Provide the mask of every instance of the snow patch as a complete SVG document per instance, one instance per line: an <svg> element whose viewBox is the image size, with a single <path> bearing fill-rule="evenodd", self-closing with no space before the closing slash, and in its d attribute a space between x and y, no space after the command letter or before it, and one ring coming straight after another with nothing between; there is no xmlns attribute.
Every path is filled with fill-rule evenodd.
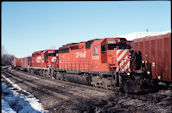
<svg viewBox="0 0 172 113"><path fill-rule="evenodd" d="M12 88L8 88L2 80L1 81L2 87L1 85L2 89L2 94L1 98L2 102L1 105L2 103L2 113L17 113L15 112L22 113L28 112L31 113L29 112L36 113L48 113L48 111L43 109L42 105L40 104L38 99L36 99L33 95L26 91L22 89L17 85L13 83L10 79L6 78L5 76L1 74L2 77L12 85ZM27 96L19 93L17 92L23 92L28 95ZM17 90L11 90L15 88Z"/></svg>
<svg viewBox="0 0 172 113"><path fill-rule="evenodd" d="M161 35L169 33L171 33L171 30L167 30L169 31L159 32L136 32L123 35L117 36L119 37L126 38L128 40L133 40L138 38L142 38L148 36L152 36Z"/></svg>
<svg viewBox="0 0 172 113"><path fill-rule="evenodd" d="M6 101L3 101L5 100L1 98L1 104L2 108L1 106L2 110L2 113L16 113L9 105Z"/></svg>

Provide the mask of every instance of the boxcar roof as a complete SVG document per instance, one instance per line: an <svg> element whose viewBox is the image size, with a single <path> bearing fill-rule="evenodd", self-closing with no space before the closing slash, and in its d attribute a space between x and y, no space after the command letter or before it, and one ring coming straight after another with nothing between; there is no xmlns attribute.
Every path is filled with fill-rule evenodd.
<svg viewBox="0 0 172 113"><path fill-rule="evenodd" d="M171 33L167 33L167 34L152 36L148 36L141 38L135 39L132 41L137 42L143 41L154 40L160 39L169 38L171 35Z"/></svg>

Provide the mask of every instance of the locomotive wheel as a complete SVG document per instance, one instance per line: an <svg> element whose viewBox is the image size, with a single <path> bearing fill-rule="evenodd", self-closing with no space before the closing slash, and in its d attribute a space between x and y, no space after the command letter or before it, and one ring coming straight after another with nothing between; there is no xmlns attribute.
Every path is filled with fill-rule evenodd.
<svg viewBox="0 0 172 113"><path fill-rule="evenodd" d="M42 75L43 73L43 77L45 77L45 71L44 69Z"/></svg>
<svg viewBox="0 0 172 113"><path fill-rule="evenodd" d="M112 78L104 78L97 76L92 76L92 78L91 85L95 87L106 89L110 90L114 89L115 85L114 87L115 83L115 80Z"/></svg>
<svg viewBox="0 0 172 113"><path fill-rule="evenodd" d="M54 76L54 70L52 69L51 68L49 72L51 73L49 74L51 79L55 79Z"/></svg>
<svg viewBox="0 0 172 113"><path fill-rule="evenodd" d="M56 75L56 79L59 80L60 80L60 75L59 74L61 73L57 72Z"/></svg>
<svg viewBox="0 0 172 113"><path fill-rule="evenodd" d="M51 70L49 68L46 73L47 78L50 78L52 76L50 75L51 73L50 74Z"/></svg>
<svg viewBox="0 0 172 113"><path fill-rule="evenodd" d="M39 70L39 75L43 76L43 70Z"/></svg>
<svg viewBox="0 0 172 113"><path fill-rule="evenodd" d="M103 86L104 90L105 89L113 90L115 87L115 80L112 78L102 78Z"/></svg>
<svg viewBox="0 0 172 113"><path fill-rule="evenodd" d="M57 78L56 76L57 72L54 72L54 76L53 74L54 79L58 79Z"/></svg>
<svg viewBox="0 0 172 113"><path fill-rule="evenodd" d="M63 75L64 74L60 72L56 72L56 79L60 80L64 80Z"/></svg>
<svg viewBox="0 0 172 113"><path fill-rule="evenodd" d="M29 68L27 72L28 72L29 75L30 73L30 69Z"/></svg>
<svg viewBox="0 0 172 113"><path fill-rule="evenodd" d="M34 70L32 69L30 69L30 74L33 75L34 74Z"/></svg>
<svg viewBox="0 0 172 113"><path fill-rule="evenodd" d="M49 77L48 72L49 71L43 70L43 76L45 77Z"/></svg>
<svg viewBox="0 0 172 113"><path fill-rule="evenodd" d="M46 77L46 72L47 71L43 70L43 77Z"/></svg>
<svg viewBox="0 0 172 113"><path fill-rule="evenodd" d="M108 89L108 87L106 83L103 83L103 87L104 89Z"/></svg>
<svg viewBox="0 0 172 113"><path fill-rule="evenodd" d="M98 76L92 76L91 85L95 87L96 87L100 86L98 85L99 81L100 80Z"/></svg>

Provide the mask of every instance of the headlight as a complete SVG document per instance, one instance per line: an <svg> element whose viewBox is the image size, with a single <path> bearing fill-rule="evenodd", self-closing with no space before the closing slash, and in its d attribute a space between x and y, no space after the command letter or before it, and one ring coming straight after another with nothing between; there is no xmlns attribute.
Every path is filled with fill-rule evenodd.
<svg viewBox="0 0 172 113"><path fill-rule="evenodd" d="M150 71L147 71L147 74L150 74Z"/></svg>
<svg viewBox="0 0 172 113"><path fill-rule="evenodd" d="M161 76L158 76L159 81L161 78Z"/></svg>
<svg viewBox="0 0 172 113"><path fill-rule="evenodd" d="M130 74L131 73L127 73L128 77Z"/></svg>

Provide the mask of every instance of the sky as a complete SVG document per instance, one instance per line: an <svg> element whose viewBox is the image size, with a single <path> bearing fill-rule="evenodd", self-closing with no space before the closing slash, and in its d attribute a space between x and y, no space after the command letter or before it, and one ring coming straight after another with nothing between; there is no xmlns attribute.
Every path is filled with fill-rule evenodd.
<svg viewBox="0 0 172 113"><path fill-rule="evenodd" d="M46 49L57 49L63 45L70 43L75 43L95 39L109 37L115 37L117 36L135 32L145 32L148 27L149 32L161 32L171 30L171 1L94 1L66 2L56 2L2 2L1 19L1 44L9 54L12 54L20 58L28 56L31 56L33 52Z"/></svg>

